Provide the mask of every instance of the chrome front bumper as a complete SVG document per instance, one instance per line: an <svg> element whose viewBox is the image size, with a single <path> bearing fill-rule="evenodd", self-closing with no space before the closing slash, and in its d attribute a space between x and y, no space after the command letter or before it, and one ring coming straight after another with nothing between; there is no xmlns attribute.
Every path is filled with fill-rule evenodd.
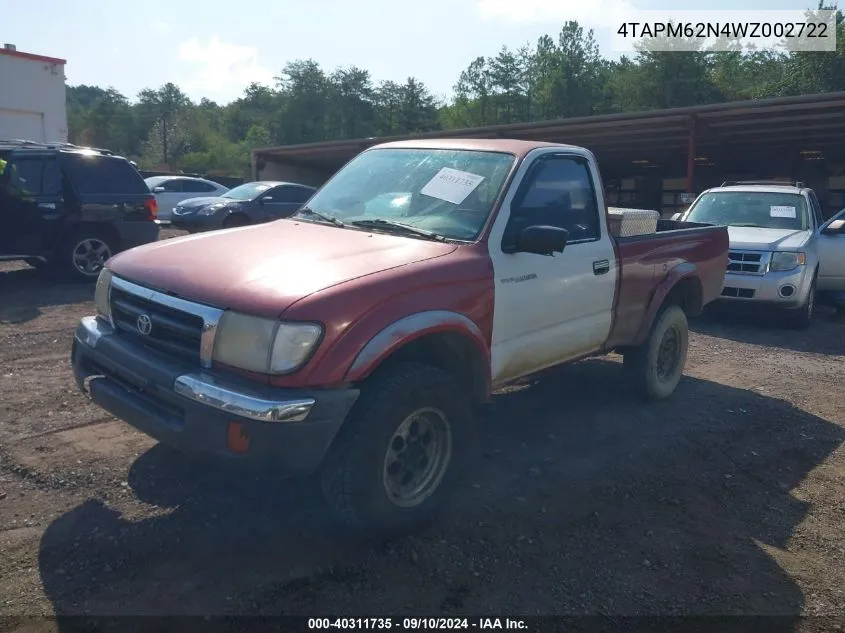
<svg viewBox="0 0 845 633"><path fill-rule="evenodd" d="M264 397L240 387L235 387L216 377L202 372L182 374L176 377L172 387L175 393L185 398L229 414L262 422L300 422L306 420L316 401L310 398L275 400ZM75 333L75 337L79 344L95 349L103 338L115 335L112 326L97 317L89 316L82 319Z"/></svg>

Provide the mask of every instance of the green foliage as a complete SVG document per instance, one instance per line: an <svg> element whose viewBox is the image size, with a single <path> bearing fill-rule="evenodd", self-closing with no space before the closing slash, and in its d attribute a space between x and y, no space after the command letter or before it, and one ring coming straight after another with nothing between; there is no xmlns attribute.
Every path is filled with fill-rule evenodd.
<svg viewBox="0 0 845 633"><path fill-rule="evenodd" d="M285 65L273 86L249 85L240 98L224 106L205 99L195 104L173 83L140 92L134 104L113 88L80 85L67 88L68 118L71 142L108 148L138 160L141 167L249 177L251 148L351 138L379 137L449 129L782 96L845 90L845 19L837 12L837 52L707 52L653 52L642 50L613 62L601 57L593 32L572 21L565 23L556 38L546 35L533 44L514 51L503 46L495 56L475 58L459 76L450 103L439 103L418 78L375 83L367 70L353 66L326 73L314 59L296 60ZM818 9L837 9L819 4Z"/></svg>

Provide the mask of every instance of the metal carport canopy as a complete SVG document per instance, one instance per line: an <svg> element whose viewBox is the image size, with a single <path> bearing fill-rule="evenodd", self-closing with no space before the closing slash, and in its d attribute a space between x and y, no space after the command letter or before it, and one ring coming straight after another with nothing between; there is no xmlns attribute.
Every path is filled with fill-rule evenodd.
<svg viewBox="0 0 845 633"><path fill-rule="evenodd" d="M660 160L686 161L687 180L691 183L694 158L697 153L728 150L751 155L799 147L845 157L845 92L819 94L724 103L630 113L590 116L539 122L500 125L399 136L333 141L253 149L252 156L254 170L258 161L268 162L331 173L360 151L378 143L395 140L421 138L515 138L567 143L590 148L602 161L629 162L644 155Z"/></svg>

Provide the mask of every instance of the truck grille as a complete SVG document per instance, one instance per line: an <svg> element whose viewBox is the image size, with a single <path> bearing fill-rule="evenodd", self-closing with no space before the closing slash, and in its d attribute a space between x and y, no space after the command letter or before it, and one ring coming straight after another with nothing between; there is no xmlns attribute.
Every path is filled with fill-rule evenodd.
<svg viewBox="0 0 845 633"><path fill-rule="evenodd" d="M765 274L766 262L764 256L765 254L760 252L740 251L729 251L729 259L727 269L728 272L760 275Z"/></svg>
<svg viewBox="0 0 845 633"><path fill-rule="evenodd" d="M209 367L211 363L211 351L216 325L223 311L190 302L135 285L118 278L113 278L110 293L112 320L116 333L174 357Z"/></svg>

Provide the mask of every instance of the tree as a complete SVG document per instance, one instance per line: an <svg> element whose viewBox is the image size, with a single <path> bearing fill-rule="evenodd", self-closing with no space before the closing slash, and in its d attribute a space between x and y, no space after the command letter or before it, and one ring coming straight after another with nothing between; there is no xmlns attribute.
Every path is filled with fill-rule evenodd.
<svg viewBox="0 0 845 633"><path fill-rule="evenodd" d="M186 112L192 105L190 100L174 83L168 83L156 90L146 89L139 93L139 106L143 122L150 126L145 145L145 156L150 160L159 160L166 165L173 159L185 153L188 148L188 139L185 128L186 124Z"/></svg>
<svg viewBox="0 0 845 633"><path fill-rule="evenodd" d="M279 91L282 96L282 109L281 132L286 143L304 143L325 140L329 137L327 128L328 124L331 92L329 81L319 64L311 59L294 61L287 64L280 75L275 78Z"/></svg>
<svg viewBox="0 0 845 633"><path fill-rule="evenodd" d="M743 50L738 41L729 50L707 51L689 41L681 44L685 51L658 51L642 45L634 56L612 61L601 57L593 32L572 21L565 23L555 38L549 34L515 51L502 46L492 57L476 57L458 77L449 103L439 103L423 83L414 77L401 82L386 80L375 85L367 69L352 66L326 71L314 59L292 60L283 67L273 86L252 83L236 101L222 105L204 98L194 105L174 83L141 91L135 104L113 88L81 85L66 89L70 142L107 148L140 161L146 167L165 165L190 172L250 175L250 151L255 147L336 139L411 134L435 130L661 108L797 94L845 90L845 25L841 11L837 11L837 48L836 52L772 51ZM820 3L819 10L837 10Z"/></svg>

